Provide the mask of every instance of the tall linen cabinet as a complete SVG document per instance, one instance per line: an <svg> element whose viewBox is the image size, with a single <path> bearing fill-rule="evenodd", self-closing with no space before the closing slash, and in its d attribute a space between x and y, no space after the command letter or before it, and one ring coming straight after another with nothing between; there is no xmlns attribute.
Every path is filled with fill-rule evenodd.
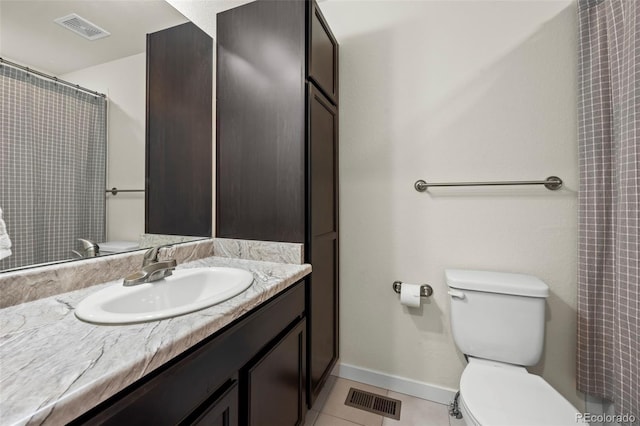
<svg viewBox="0 0 640 426"><path fill-rule="evenodd" d="M314 267L306 289L307 335L307 391L309 407L313 403L338 357L338 45L315 1L279 1L260 0L217 14L217 72L216 237L303 243L305 248L305 260Z"/></svg>

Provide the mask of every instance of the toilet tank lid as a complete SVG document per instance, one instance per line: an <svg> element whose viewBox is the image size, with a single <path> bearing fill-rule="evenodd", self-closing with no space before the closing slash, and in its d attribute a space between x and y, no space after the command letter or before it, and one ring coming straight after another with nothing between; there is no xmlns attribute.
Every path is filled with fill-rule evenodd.
<svg viewBox="0 0 640 426"><path fill-rule="evenodd" d="M449 287L459 289L523 296L546 298L549 294L549 289L548 285L538 278L531 275L490 271L451 269L445 269L446 280Z"/></svg>

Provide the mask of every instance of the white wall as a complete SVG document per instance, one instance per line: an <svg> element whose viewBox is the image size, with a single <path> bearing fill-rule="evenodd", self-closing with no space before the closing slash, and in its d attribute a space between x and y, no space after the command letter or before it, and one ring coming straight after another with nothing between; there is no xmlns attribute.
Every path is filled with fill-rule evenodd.
<svg viewBox="0 0 640 426"><path fill-rule="evenodd" d="M107 188L116 187L120 189L145 189L145 105L146 57L145 52L80 70L62 76L60 78L108 95L108 139ZM144 192L137 193L120 193L116 196L107 194L107 240L119 240L138 241L140 236L144 231Z"/></svg>
<svg viewBox="0 0 640 426"><path fill-rule="evenodd" d="M341 363L456 390L465 361L451 338L444 268L474 268L535 274L549 284L546 346L541 363L533 369L578 407L583 407L575 388L576 270L577 244L576 193L578 185L576 126L576 10L574 1L361 1L335 0L319 3L340 44L340 195ZM464 181L542 179L553 174L562 177L566 186L556 193L539 187L485 188L442 188L419 194L413 188L414 181ZM394 280L432 284L435 295L418 310L410 310L400 305L390 286Z"/></svg>

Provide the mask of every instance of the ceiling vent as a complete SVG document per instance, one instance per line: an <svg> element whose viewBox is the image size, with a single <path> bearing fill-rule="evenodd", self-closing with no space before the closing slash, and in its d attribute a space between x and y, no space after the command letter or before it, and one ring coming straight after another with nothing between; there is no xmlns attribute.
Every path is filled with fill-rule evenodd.
<svg viewBox="0 0 640 426"><path fill-rule="evenodd" d="M109 36L109 32L74 13L71 14L54 20L54 21L65 28L72 31L88 40L95 40Z"/></svg>

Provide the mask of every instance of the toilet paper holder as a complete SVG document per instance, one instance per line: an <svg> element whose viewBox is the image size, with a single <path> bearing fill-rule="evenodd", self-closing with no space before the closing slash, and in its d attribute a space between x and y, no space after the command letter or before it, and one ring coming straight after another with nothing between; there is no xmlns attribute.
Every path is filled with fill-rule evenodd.
<svg viewBox="0 0 640 426"><path fill-rule="evenodd" d="M423 297L428 297L432 295L433 293L433 289L430 285L426 284L422 284L420 287L420 296ZM400 295L402 283L401 281L395 281L392 285L393 290Z"/></svg>

